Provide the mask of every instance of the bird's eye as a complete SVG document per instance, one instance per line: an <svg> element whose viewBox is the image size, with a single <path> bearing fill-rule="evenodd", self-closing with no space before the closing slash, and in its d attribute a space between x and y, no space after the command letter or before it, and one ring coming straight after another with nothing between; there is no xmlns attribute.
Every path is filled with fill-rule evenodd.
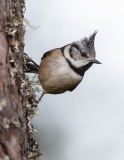
<svg viewBox="0 0 124 160"><path fill-rule="evenodd" d="M87 53L85 52L81 52L81 54L83 57L87 57Z"/></svg>

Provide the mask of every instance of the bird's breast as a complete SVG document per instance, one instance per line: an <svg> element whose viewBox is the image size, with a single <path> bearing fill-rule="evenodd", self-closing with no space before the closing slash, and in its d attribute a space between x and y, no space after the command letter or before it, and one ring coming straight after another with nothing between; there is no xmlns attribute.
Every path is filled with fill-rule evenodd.
<svg viewBox="0 0 124 160"><path fill-rule="evenodd" d="M45 58L41 61L39 72L39 79L44 90L49 93L55 94L62 93L69 90L71 91L72 90L80 83L83 77L76 73L69 65L67 61L59 49L55 54L55 52L53 53L49 56Z"/></svg>

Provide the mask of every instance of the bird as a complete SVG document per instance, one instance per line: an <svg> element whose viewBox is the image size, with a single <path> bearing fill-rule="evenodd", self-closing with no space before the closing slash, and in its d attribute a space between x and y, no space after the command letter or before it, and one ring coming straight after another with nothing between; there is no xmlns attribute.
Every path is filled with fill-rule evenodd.
<svg viewBox="0 0 124 160"><path fill-rule="evenodd" d="M37 65L30 57L28 60L28 65L27 65L30 69L30 71L38 74L38 77L43 90L42 94L38 101L38 104L42 98L45 94L60 94L65 92L68 91L72 92L79 84L82 80L86 71L95 63L97 64L101 64L102 63L95 59L96 55L94 44L95 38L97 31L95 31L95 32L88 37L89 38L86 37L80 40L81 41L76 41L66 45L60 48L56 48L44 53L41 59L40 65ZM29 63L31 62L35 64L33 64Z"/></svg>

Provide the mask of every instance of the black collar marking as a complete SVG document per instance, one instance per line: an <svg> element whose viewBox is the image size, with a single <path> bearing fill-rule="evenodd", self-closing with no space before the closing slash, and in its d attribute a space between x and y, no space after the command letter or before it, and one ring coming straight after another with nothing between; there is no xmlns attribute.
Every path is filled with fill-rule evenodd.
<svg viewBox="0 0 124 160"><path fill-rule="evenodd" d="M91 62L84 66L77 68L74 66L73 66L71 62L66 58L67 61L69 65L73 70L75 72L81 76L83 76L85 72L86 71L91 67L93 63Z"/></svg>
<svg viewBox="0 0 124 160"><path fill-rule="evenodd" d="M65 56L65 58L67 61L71 69L76 73L81 76L83 76L85 72L86 71L94 64L91 62L90 61L87 65L79 67L80 68L76 68ZM64 50L67 45L63 47L62 46L61 50L63 54L64 57Z"/></svg>

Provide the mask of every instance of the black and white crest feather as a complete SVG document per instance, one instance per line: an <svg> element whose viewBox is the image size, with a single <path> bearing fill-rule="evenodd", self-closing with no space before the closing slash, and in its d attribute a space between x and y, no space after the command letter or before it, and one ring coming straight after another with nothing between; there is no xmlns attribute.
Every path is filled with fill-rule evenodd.
<svg viewBox="0 0 124 160"><path fill-rule="evenodd" d="M93 62L95 58L95 50L94 43L95 37L97 32L95 31L89 38L85 38L79 41L76 41L71 44L70 45L69 51L68 52L67 46L66 46L62 48L62 52L63 52L66 59L70 67L78 74L82 76L84 75L85 71L89 69L91 67L94 62Z"/></svg>

